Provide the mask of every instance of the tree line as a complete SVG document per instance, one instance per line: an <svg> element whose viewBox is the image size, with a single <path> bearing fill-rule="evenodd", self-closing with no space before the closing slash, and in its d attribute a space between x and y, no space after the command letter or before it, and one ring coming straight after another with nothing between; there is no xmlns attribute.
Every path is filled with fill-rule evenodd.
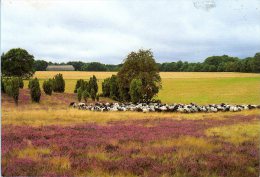
<svg viewBox="0 0 260 177"><path fill-rule="evenodd" d="M120 71L123 65L123 64L114 65L112 64L104 64L97 62L93 62L87 63L80 61L73 61L58 63L48 62L44 60L35 60L33 55L29 54L25 49L15 48L1 55L1 63L2 75L9 76L14 76L26 78L30 78L34 73L36 71L45 71L48 65L73 65L76 71ZM168 72L241 72L256 73L260 73L260 53L256 53L253 57L249 57L242 59L236 57L232 57L227 55L219 56L211 56L207 58L202 62L196 62L198 63L190 62L186 62L180 61L174 62L156 63L157 67L159 71Z"/></svg>
<svg viewBox="0 0 260 177"><path fill-rule="evenodd" d="M260 53L256 53L253 57L249 57L242 59L236 57L232 57L227 55L219 56L211 56L207 58L202 62L184 62L180 60L176 62L157 63L157 68L158 66L159 71L168 72L237 72L256 73L260 73ZM96 62L85 63L81 61L70 61L66 63L62 62L63 63L55 63L49 62L42 60L35 60L34 65L34 71L45 71L48 65L73 65L76 71L119 71L124 64L104 64Z"/></svg>

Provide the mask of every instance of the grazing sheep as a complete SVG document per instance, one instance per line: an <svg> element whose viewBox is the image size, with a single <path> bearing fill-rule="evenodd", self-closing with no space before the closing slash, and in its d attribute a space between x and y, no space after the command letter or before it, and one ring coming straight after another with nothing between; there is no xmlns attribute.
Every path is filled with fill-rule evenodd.
<svg viewBox="0 0 260 177"><path fill-rule="evenodd" d="M147 113L148 112L174 112L187 113L206 112L210 112L227 111L236 112L244 110L253 109L260 109L260 105L231 105L222 103L220 104L211 104L203 106L200 106L193 103L187 104L170 104L152 103L146 104L148 103L140 103L136 104L128 103L94 103L96 104L90 103L91 104L79 103L71 102L69 106L83 110L100 111L100 112L111 111L117 112L118 111L134 111Z"/></svg>

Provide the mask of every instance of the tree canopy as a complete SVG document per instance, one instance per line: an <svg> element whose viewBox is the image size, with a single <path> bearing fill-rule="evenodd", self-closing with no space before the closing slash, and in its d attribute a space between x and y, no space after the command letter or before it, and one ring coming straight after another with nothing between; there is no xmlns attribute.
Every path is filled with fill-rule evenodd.
<svg viewBox="0 0 260 177"><path fill-rule="evenodd" d="M10 49L7 53L3 53L1 57L1 64L2 74L5 76L15 76L27 78L31 77L34 73L34 68L33 70L34 62L34 56L30 54L25 50L20 48Z"/></svg>
<svg viewBox="0 0 260 177"><path fill-rule="evenodd" d="M131 52L124 61L122 68L120 70L117 75L118 77L118 84L119 88L120 96L123 101L129 101L131 100L130 91L130 85L132 80L135 79L140 79L142 83L142 101L148 102L150 100L159 92L159 88L161 87L161 79L159 74L159 70L156 63L153 55L151 51L149 50L140 50L137 52Z"/></svg>

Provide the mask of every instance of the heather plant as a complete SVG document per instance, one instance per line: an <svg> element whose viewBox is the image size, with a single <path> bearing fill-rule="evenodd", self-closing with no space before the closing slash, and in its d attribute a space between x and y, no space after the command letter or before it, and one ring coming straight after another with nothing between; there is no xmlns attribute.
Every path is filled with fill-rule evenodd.
<svg viewBox="0 0 260 177"><path fill-rule="evenodd" d="M52 93L53 87L52 89L53 85L52 87L53 83L52 85L53 80L51 79L47 80L46 79L43 83L43 88L44 92L48 95L52 95Z"/></svg>
<svg viewBox="0 0 260 177"><path fill-rule="evenodd" d="M255 123L260 119L257 115L250 115L228 116L224 119L213 117L206 118L200 114L195 120L188 119L176 119L172 118L158 119L159 114L156 115L154 119L149 118L135 119L118 119L118 117L113 121L107 118L115 114L111 114L103 119L108 121L93 124L94 119L90 120L86 115L94 116L96 120L98 114L103 118L105 114L99 113L91 113L85 112L85 115L80 112L81 117L76 117L81 119L85 118L89 123L85 122L80 124L78 122L72 126L53 125L41 126L26 126L21 124L18 126L7 124L3 125L2 130L2 164L3 174L7 176L18 175L32 175L36 176L47 175L59 176L66 173L70 176L75 176L79 175L88 176L136 176L177 176L217 176L237 176L245 177L258 175L259 160L258 143L258 139L252 131L258 131L260 125ZM237 137L246 140L239 143L232 142L228 137L237 135L231 134L226 136L226 129L232 125L232 132L237 132L243 125L247 127ZM21 162L16 160L30 158L31 162ZM211 134L207 135L207 130L216 132L218 136ZM222 127L224 127L224 134L220 133ZM69 118L64 120L66 123L71 118L69 114ZM35 168L37 171L30 171ZM59 115L63 112L59 111ZM126 114L118 114L121 116Z"/></svg>
<svg viewBox="0 0 260 177"><path fill-rule="evenodd" d="M35 79L30 80L30 85L29 83L30 87L30 91L31 99L33 102L40 102L41 92L39 81L37 78L33 78Z"/></svg>
<svg viewBox="0 0 260 177"><path fill-rule="evenodd" d="M58 92L63 93L65 90L65 80L63 79L63 75L59 73L60 74L55 75L53 79L53 90L54 92Z"/></svg>

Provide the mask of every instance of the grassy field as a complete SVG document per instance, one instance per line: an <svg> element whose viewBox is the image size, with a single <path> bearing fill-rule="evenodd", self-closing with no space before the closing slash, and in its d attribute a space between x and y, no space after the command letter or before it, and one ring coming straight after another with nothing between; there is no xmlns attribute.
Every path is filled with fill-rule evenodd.
<svg viewBox="0 0 260 177"><path fill-rule="evenodd" d="M75 95L68 93L55 93L50 97L43 93L40 104L30 102L29 89L21 89L19 104L16 108L12 99L3 94L2 99L2 176L150 176L180 177L185 176L215 176L240 177L259 176L259 162L260 114L259 110L246 111L235 113L228 112L224 113L199 113L195 114L163 113L111 112L103 113L86 111L68 108L68 102L75 99Z"/></svg>
<svg viewBox="0 0 260 177"><path fill-rule="evenodd" d="M161 72L162 84L163 88L159 91L158 97L162 102L169 103L187 103L194 102L198 104L221 103L223 102L233 104L260 104L260 74L242 73L225 73L183 72ZM101 92L101 84L104 78L110 77L113 74L117 74L114 72L80 72L66 71L62 73L66 81L66 87L65 92L69 93L73 93L77 78L78 79L87 79L94 74L96 75L99 81L99 92ZM52 77L59 72L55 71L43 71L41 72L36 72L35 77L40 79L41 85L45 79ZM28 84L27 80L25 83L26 87Z"/></svg>

